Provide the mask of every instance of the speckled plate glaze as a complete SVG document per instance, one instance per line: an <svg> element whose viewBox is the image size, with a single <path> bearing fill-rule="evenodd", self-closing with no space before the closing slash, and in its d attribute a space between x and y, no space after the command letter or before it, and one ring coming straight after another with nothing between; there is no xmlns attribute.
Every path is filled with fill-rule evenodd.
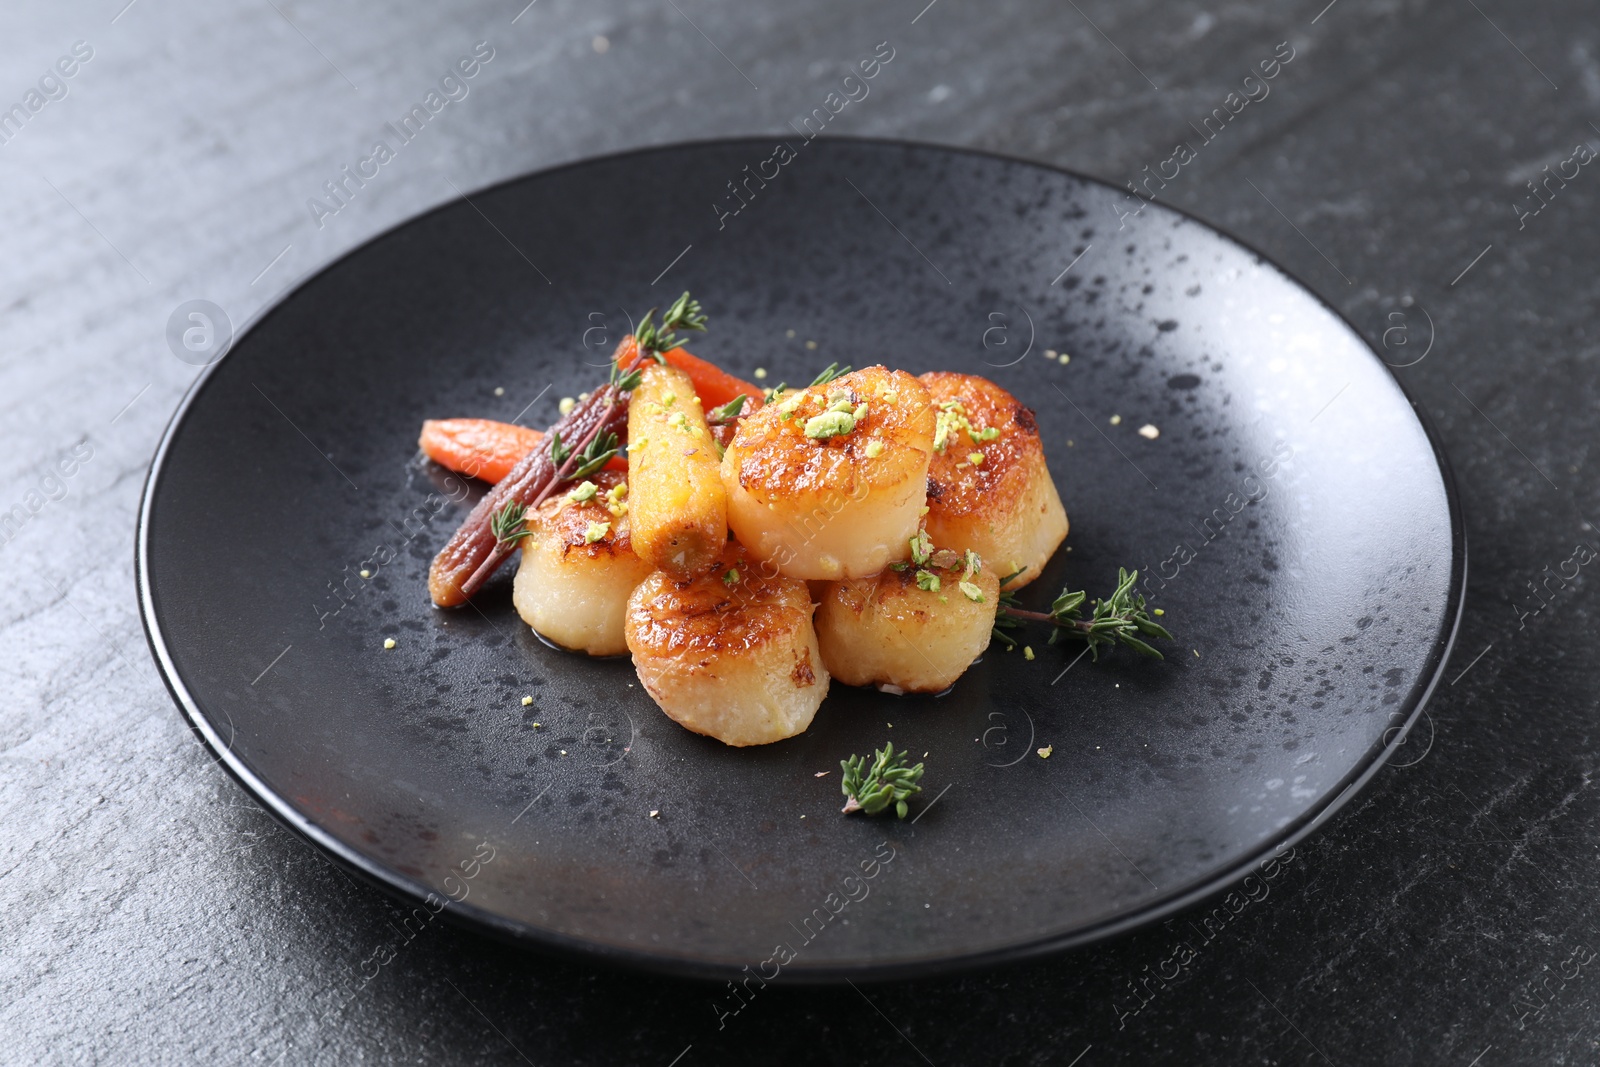
<svg viewBox="0 0 1600 1067"><path fill-rule="evenodd" d="M581 163L515 180L421 216L332 264L258 318L190 393L161 446L146 491L138 542L141 599L152 649L185 716L233 775L278 818L339 860L420 907L524 942L684 973L777 972L796 980L919 974L1061 949L1152 921L1246 876L1339 807L1405 737L1442 670L1460 611L1466 548L1447 468L1412 403L1361 337L1324 303L1256 253L1194 219L1153 204L1137 215L1114 187L1036 164L941 148L867 141L747 140L668 147ZM415 440L424 417L477 415L549 425L559 399L591 387L630 317L689 288L707 304L712 330L692 348L741 375L803 381L828 361L985 373L1034 407L1073 531L1026 601L1041 606L1065 583L1105 592L1121 564L1139 567L1177 642L1159 664L1122 652L1095 663L1033 633L1034 661L993 648L944 697L898 698L837 685L806 735L759 749L733 750L674 726L637 686L627 659L593 661L544 646L515 616L505 573L466 611L434 611L424 589L428 562L464 513L465 486L418 458ZM927 759L926 790L907 821L840 816L839 759L888 741Z"/></svg>

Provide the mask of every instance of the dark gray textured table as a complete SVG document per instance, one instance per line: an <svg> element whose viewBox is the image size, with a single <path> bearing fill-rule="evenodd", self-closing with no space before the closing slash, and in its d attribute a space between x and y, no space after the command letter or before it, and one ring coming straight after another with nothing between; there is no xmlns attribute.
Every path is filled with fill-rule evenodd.
<svg viewBox="0 0 1600 1067"><path fill-rule="evenodd" d="M451 4L78 0L5 12L0 61L0 136L3 461L0 509L23 509L0 538L0 565L15 596L5 615L0 757L0 1062L578 1063L662 1066L717 1062L1064 1063L1590 1064L1600 1055L1600 798L1591 786L1600 720L1594 577L1551 578L1594 532L1600 381L1592 320L1600 294L1600 172L1565 161L1600 148L1600 20L1579 0L1522 7L1498 0L1307 0L1284 4L926 0L780 5L502 0ZM1299 848L1283 873L1170 980L1172 949L1190 918L1047 962L942 981L829 989L771 988L719 1030L715 988L528 956L438 923L407 940L389 903L279 828L202 752L174 709L145 650L132 583L132 532L141 483L163 426L196 372L168 350L166 322L184 300L212 299L239 324L328 260L423 209L527 170L636 145L780 129L803 116L880 40L897 58L836 131L998 149L1126 182L1151 171L1283 41L1296 57L1160 194L1268 251L1335 304L1385 350L1441 431L1459 480L1472 549L1468 605L1453 663L1419 727L1370 789ZM494 57L421 136L333 214L307 208L331 180L480 40ZM389 944L395 959L368 983L361 963Z"/></svg>

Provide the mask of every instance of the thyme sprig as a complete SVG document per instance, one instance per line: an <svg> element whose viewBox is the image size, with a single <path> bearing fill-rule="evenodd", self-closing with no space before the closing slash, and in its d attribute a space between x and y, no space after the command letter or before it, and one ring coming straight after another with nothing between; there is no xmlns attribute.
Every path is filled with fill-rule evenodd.
<svg viewBox="0 0 1600 1067"><path fill-rule="evenodd" d="M843 375L850 373L852 369L851 365L846 365L841 368L836 360L818 374L810 384L813 387L826 384Z"/></svg>
<svg viewBox="0 0 1600 1067"><path fill-rule="evenodd" d="M608 381L613 388L620 392L631 392L638 387L642 379L642 369L636 365L625 371L621 367L620 363L613 363Z"/></svg>
<svg viewBox="0 0 1600 1067"><path fill-rule="evenodd" d="M1145 656L1163 660L1163 654L1142 638L1173 640L1172 635L1151 617L1144 597L1134 591L1139 572L1120 568L1118 582L1110 597L1087 602L1093 605L1091 614L1085 619L1081 612L1087 599L1086 592L1064 589L1053 603L1049 612L1036 612L1018 608L1014 596L1003 588L1022 572L1014 572L1002 582L1001 602L994 635L1014 649L1016 642L1002 630L1016 627L1018 619L1044 622L1054 626L1049 641L1052 645L1060 638L1082 639L1088 643L1092 659L1097 661L1100 650L1121 644Z"/></svg>
<svg viewBox="0 0 1600 1067"><path fill-rule="evenodd" d="M571 454L570 448L563 441L559 430L551 430L551 455L554 466L558 469Z"/></svg>
<svg viewBox="0 0 1600 1067"><path fill-rule="evenodd" d="M836 361L831 363L815 377L807 388L826 384L843 375L851 372L852 368L849 364L842 367ZM770 404L781 400L788 387L786 382L780 382L777 386L765 389L765 402Z"/></svg>
<svg viewBox="0 0 1600 1067"><path fill-rule="evenodd" d="M526 527L526 508L516 500L509 500L491 518L491 531L495 538L497 551L513 545L521 539L532 535L532 531Z"/></svg>
<svg viewBox="0 0 1600 1067"><path fill-rule="evenodd" d="M1021 609L1014 590L1010 590L1006 587L1028 569L1024 566L999 580L999 602L995 621L992 630L992 639L1003 643L1009 651L1014 651L1019 644L1006 631L1020 628L1023 621L1012 613Z"/></svg>
<svg viewBox="0 0 1600 1067"><path fill-rule="evenodd" d="M564 476L563 480L572 481L584 478L604 467L609 460L618 454L619 450L617 434L608 431L591 439L578 456L578 464L572 471Z"/></svg>
<svg viewBox="0 0 1600 1067"><path fill-rule="evenodd" d="M551 431L551 458L557 473L552 485L584 478L604 467L620 450L617 436L612 430L589 437L576 455L574 464L568 466L568 460L574 458L572 448L562 440L559 431Z"/></svg>
<svg viewBox="0 0 1600 1067"><path fill-rule="evenodd" d="M730 422L742 416L744 406L749 397L744 394L740 394L726 404L713 409L707 413L707 421L709 425L720 425Z"/></svg>
<svg viewBox="0 0 1600 1067"><path fill-rule="evenodd" d="M691 332L705 332L708 320L699 302L686 291L662 313L659 327L652 320L657 308L648 310L634 332L637 347L641 355L661 360L661 354L679 346L681 342L674 331L680 329Z"/></svg>
<svg viewBox="0 0 1600 1067"><path fill-rule="evenodd" d="M919 781L925 771L923 762L907 767L907 753L895 751L891 741L883 749L875 751L870 766L864 756L854 755L840 764L843 772L842 793L848 798L841 812L846 814L861 810L870 816L880 814L892 804L898 817L904 819L909 811L908 798L922 790Z"/></svg>

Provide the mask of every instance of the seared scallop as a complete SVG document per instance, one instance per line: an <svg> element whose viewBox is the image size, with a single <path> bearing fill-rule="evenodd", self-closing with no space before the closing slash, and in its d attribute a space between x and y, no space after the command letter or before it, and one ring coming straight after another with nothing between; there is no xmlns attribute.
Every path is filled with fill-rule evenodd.
<svg viewBox="0 0 1600 1067"><path fill-rule="evenodd" d="M786 393L742 420L722 460L721 475L728 494L728 522L740 541L758 559L771 561L784 576L833 580L874 574L889 563L906 558L924 504L935 423L925 387L912 375L875 366L841 376L828 383Z"/></svg>
<svg viewBox="0 0 1600 1067"><path fill-rule="evenodd" d="M1007 391L983 377L935 371L921 376L937 413L932 459L928 475L926 528L935 543L974 550L1002 576L1023 570L1010 587L1017 588L1036 578L1068 533L1067 515L1047 467L1035 415Z"/></svg>
<svg viewBox="0 0 1600 1067"><path fill-rule="evenodd" d="M683 582L660 570L650 575L634 591L627 604L626 639L641 683L667 715L690 730L736 746L767 744L796 735L808 728L830 685L813 626L813 606L805 581L778 575L772 565L759 563L731 541L710 575Z"/></svg>
<svg viewBox="0 0 1600 1067"><path fill-rule="evenodd" d="M989 645L999 600L998 578L990 568L976 566L976 556L940 551L920 565L913 563L892 567L875 576L831 583L822 597L815 621L823 660L833 678L850 685L876 685L906 692L937 693L951 686Z"/></svg>
<svg viewBox="0 0 1600 1067"><path fill-rule="evenodd" d="M527 521L528 535L522 539L522 559L513 585L513 602L521 618L541 635L562 646L596 655L616 655L627 651L623 624L630 592L653 571L650 564L640 559L630 543L626 474L604 469L546 500Z"/></svg>

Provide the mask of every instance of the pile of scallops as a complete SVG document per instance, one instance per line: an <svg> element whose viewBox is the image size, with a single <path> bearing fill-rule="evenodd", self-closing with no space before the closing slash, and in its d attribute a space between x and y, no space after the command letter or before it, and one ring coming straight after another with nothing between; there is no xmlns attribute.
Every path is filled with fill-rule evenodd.
<svg viewBox="0 0 1600 1067"><path fill-rule="evenodd" d="M600 657L630 653L643 688L678 724L734 746L761 745L794 736L808 728L833 681L895 693L937 693L949 688L988 646L1005 577L1010 591L1037 577L1068 532L1067 517L1047 467L1034 414L1008 392L982 377L938 371L920 377L874 365L808 388L784 391L723 427L710 425L689 376L671 365L650 364L632 394L627 414L628 470L599 470L576 490L554 496L529 513L513 598L522 619L553 643Z"/></svg>

